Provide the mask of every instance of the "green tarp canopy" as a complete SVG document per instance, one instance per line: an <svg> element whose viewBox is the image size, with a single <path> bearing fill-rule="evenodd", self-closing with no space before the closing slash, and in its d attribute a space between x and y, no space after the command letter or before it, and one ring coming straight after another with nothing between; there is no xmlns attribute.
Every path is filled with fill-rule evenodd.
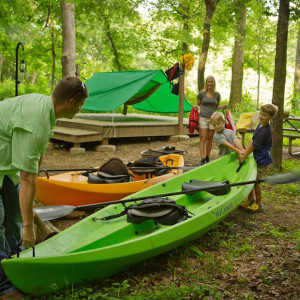
<svg viewBox="0 0 300 300"><path fill-rule="evenodd" d="M130 105L139 110L150 112L163 113L178 113L179 96L171 93L172 86L169 83L165 74L162 70L145 70L141 71L107 72L95 74L88 80L85 83L89 91L89 97L86 101L82 109L86 111L92 111L103 112L112 111L118 108L123 104ZM188 101L184 100L184 112L189 112L193 106Z"/></svg>

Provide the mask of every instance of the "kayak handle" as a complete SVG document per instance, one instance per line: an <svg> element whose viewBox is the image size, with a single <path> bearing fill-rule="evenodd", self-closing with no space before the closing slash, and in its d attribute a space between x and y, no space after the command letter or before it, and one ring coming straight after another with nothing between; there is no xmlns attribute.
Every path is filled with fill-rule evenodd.
<svg viewBox="0 0 300 300"><path fill-rule="evenodd" d="M49 179L49 174L47 170L43 169L41 170L39 170L39 174L44 172L46 175L47 179Z"/></svg>
<svg viewBox="0 0 300 300"><path fill-rule="evenodd" d="M21 253L20 248L22 246L22 242L20 242L21 243L18 243L17 247L17 251L16 255L17 253L17 258L21 257L20 256L20 251ZM33 245L32 250L32 257L35 257L35 248ZM9 258L11 258L10 256Z"/></svg>

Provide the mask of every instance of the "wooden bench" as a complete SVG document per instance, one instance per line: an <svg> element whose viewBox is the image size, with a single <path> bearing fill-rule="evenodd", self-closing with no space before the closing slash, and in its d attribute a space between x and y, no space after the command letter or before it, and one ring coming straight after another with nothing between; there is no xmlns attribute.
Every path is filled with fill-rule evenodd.
<svg viewBox="0 0 300 300"><path fill-rule="evenodd" d="M298 122L300 121L300 117L295 117L289 116L291 117L284 118L284 124L286 123L290 125L292 127L290 128L283 128L283 132L286 131L292 132L294 134L285 134L284 132L283 136L289 139L288 151L289 155L293 156L300 155L300 152L292 152L292 141L296 139L300 138L300 129L299 129L290 121L294 121Z"/></svg>
<svg viewBox="0 0 300 300"><path fill-rule="evenodd" d="M75 128L69 128L65 127L55 126L54 130L53 131L54 133L50 140L58 140L73 143L75 148L80 148L80 144L82 143L100 141L102 140L102 133L100 132L88 130L79 129Z"/></svg>
<svg viewBox="0 0 300 300"><path fill-rule="evenodd" d="M300 152L296 152L292 153L292 141L298 138L300 138L300 135L282 134L284 135L282 136L289 138L289 140L288 151L289 155L293 156L300 155Z"/></svg>

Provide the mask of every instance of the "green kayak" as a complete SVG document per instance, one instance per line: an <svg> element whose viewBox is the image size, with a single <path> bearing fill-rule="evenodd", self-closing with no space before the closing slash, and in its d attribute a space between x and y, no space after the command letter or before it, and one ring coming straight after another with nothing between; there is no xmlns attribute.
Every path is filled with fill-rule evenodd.
<svg viewBox="0 0 300 300"><path fill-rule="evenodd" d="M248 196L254 184L231 187L226 195L215 195L206 191L170 196L176 203L186 207L190 213L191 217L181 222L171 226L159 225L151 220L138 224L127 223L126 215L106 221L98 219L120 213L124 210L123 204L114 204L106 207L35 247L35 254L33 258L33 250L29 249L10 259L2 259L2 265L10 281L21 291L35 295L47 295L64 288L88 281L99 280L117 273L132 266L141 261L173 249L200 236L215 226L240 204ZM239 163L234 152L203 166L199 167L130 196L125 199L176 192L181 191L184 184L194 180L213 182L229 181L229 183L237 183L256 179L256 164L252 155L237 173Z"/></svg>

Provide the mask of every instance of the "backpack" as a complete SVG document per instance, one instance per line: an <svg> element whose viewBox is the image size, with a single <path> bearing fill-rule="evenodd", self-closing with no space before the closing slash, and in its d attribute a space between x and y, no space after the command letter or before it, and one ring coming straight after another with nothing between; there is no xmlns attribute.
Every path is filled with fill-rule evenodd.
<svg viewBox="0 0 300 300"><path fill-rule="evenodd" d="M193 107L192 108L189 117L189 126L188 124L189 132L190 134L194 133L194 130L199 131L199 113L197 108Z"/></svg>

